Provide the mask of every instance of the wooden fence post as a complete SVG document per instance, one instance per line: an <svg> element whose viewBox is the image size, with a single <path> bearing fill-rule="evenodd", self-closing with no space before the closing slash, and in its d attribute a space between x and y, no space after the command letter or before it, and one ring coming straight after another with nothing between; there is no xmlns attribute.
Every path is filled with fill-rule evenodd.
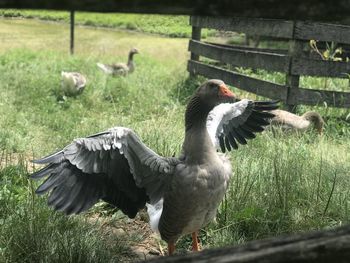
<svg viewBox="0 0 350 263"><path fill-rule="evenodd" d="M192 34L191 38L194 40L196 40L200 41L201 39L201 27L192 26ZM195 54L196 53L191 52L191 60L198 61L199 61L199 55ZM191 72L190 75L191 77L195 76L195 73Z"/></svg>
<svg viewBox="0 0 350 263"><path fill-rule="evenodd" d="M75 20L74 22L75 18L75 12L76 11L72 10L70 12L70 54L73 55L74 53L74 28Z"/></svg>
<svg viewBox="0 0 350 263"><path fill-rule="evenodd" d="M292 73L293 61L294 57L300 57L302 56L303 48L303 42L294 38L294 33L293 34L293 38L289 42L288 54L290 57L288 72L286 76L287 96L286 100L287 108L288 111L295 112L297 104L296 102L299 94L299 85L300 75L296 75ZM293 31L295 32L296 21L295 23L294 21L293 27Z"/></svg>

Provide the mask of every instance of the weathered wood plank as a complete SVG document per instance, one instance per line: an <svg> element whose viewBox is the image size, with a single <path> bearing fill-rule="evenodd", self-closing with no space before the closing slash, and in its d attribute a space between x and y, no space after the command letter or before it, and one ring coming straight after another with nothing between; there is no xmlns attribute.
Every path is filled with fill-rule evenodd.
<svg viewBox="0 0 350 263"><path fill-rule="evenodd" d="M290 98L291 102L294 103L308 105L322 105L326 102L328 106L333 107L346 108L350 108L350 92L342 92L322 90L299 88Z"/></svg>
<svg viewBox="0 0 350 263"><path fill-rule="evenodd" d="M196 41L200 41L201 39L201 29L202 28L198 27L193 26L192 29L192 39ZM199 55L201 54L197 54L192 52L191 55L191 60L199 60ZM191 45L191 42L188 44Z"/></svg>
<svg viewBox="0 0 350 263"><path fill-rule="evenodd" d="M2 0L0 3L0 8L15 8L38 9L71 10L81 11L112 12L146 13L200 15L213 15L241 17L255 17L274 18L289 19L310 20L314 19L317 21L332 21L345 19L349 17L350 7L347 0L339 0L331 4L325 0L312 1L296 0L292 1L276 0L271 0L267 1L261 0L247 0L243 1L239 0L218 0L214 1L210 0L199 0L195 1L181 0L174 1L172 0L106 0L102 1L98 0L72 1L66 0Z"/></svg>
<svg viewBox="0 0 350 263"><path fill-rule="evenodd" d="M295 112L297 104L292 101L292 99L297 92L299 88L299 81L300 77L298 74L294 74L291 70L292 63L289 63L289 67L288 72L286 76L286 85L288 89L287 100L287 109L292 112ZM289 41L289 48L288 53L290 57L290 58L301 57L302 55L303 47L304 43L299 40L294 40L294 39Z"/></svg>
<svg viewBox="0 0 350 263"><path fill-rule="evenodd" d="M265 48L257 48L248 46L232 44L231 45L229 44L216 43L205 41L201 41L204 43L205 43L216 46L228 48L243 50L252 51L269 53L278 54L287 54L289 50L285 49L281 49Z"/></svg>
<svg viewBox="0 0 350 263"><path fill-rule="evenodd" d="M264 262L275 263L289 263L293 262L316 263L344 263L349 262L350 254L350 226L345 226L336 229L284 236L254 241L234 247L230 247L206 250L198 253L192 253L185 255L181 255L169 257L163 257L148 261L151 262L175 263L179 262L195 262L199 263L210 262L220 263L233 262L260 263Z"/></svg>
<svg viewBox="0 0 350 263"><path fill-rule="evenodd" d="M285 55L268 53L256 51L243 50L225 47L221 47L198 41L190 40L189 45L189 50L194 53L198 55L202 56L222 62L230 64L238 65L242 67L260 68L272 71L286 72L289 67L289 58Z"/></svg>
<svg viewBox="0 0 350 263"><path fill-rule="evenodd" d="M288 21L272 19L259 19L236 17L230 17L232 18L224 17L206 17L192 16L189 23L193 26L196 26L204 28L209 28L213 29L231 31L248 33L251 35L259 35L290 39L293 37L293 21Z"/></svg>
<svg viewBox="0 0 350 263"><path fill-rule="evenodd" d="M328 61L296 57L292 59L292 66L291 70L292 74L299 75L317 76L332 77L345 78L349 78L348 74L350 73L350 63L344 62Z"/></svg>
<svg viewBox="0 0 350 263"><path fill-rule="evenodd" d="M295 27L295 35L294 35L296 39L306 40L310 40L329 41L329 42L333 41L339 43L350 44L350 26L331 24L319 23L309 22L305 22L297 21Z"/></svg>
<svg viewBox="0 0 350 263"><path fill-rule="evenodd" d="M287 94L287 88L284 86L250 77L246 76L242 74L238 73L212 66L210 66L204 63L190 60L188 63L188 70L190 73L197 74L204 76L208 78L216 79L220 79L227 83L236 87L243 90L254 93L261 96L267 97L273 99L277 99L285 101Z"/></svg>

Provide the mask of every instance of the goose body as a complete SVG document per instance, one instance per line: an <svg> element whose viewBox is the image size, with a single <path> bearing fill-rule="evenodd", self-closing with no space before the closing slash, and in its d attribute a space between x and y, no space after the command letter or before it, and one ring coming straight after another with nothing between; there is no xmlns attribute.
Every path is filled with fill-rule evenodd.
<svg viewBox="0 0 350 263"><path fill-rule="evenodd" d="M223 151L237 148L239 144L247 144L246 140L255 138L254 133L264 131L263 126L268 125L268 119L274 116L266 111L278 108L274 102L255 102L248 99L233 103L234 95L221 80L209 80L199 87L188 103L185 118L185 138L180 157L162 157L146 146L130 128L115 127L103 132L84 138L77 139L60 151L34 162L47 166L33 174L32 178L48 178L39 187L36 192L40 194L50 192L48 204L57 210L70 214L75 214L85 211L101 199L114 205L131 218L135 217L138 211L147 205L152 229L159 232L163 240L168 242L169 255L174 252L176 240L181 236L192 232L193 250L198 250L197 235L198 230L207 224L215 217L217 209L227 189L231 173L231 165L229 160L224 154L216 152L219 147Z"/></svg>
<svg viewBox="0 0 350 263"><path fill-rule="evenodd" d="M115 76L125 76L132 73L135 69L135 65L133 59L134 55L139 53L137 49L133 48L132 48L129 53L127 63L123 63L107 64L97 63L97 65L104 73Z"/></svg>
<svg viewBox="0 0 350 263"><path fill-rule="evenodd" d="M80 73L76 72L66 72L62 71L61 74L62 79L61 82L63 92L67 95L76 95L81 93L84 89L86 85L86 80L85 76Z"/></svg>
<svg viewBox="0 0 350 263"><path fill-rule="evenodd" d="M322 118L319 113L310 111L305 113L301 116L296 115L287 111L281 110L274 110L270 112L276 116L271 119L271 125L280 126L283 130L287 131L289 130L302 132L307 130L313 127L321 134L324 126L324 122Z"/></svg>

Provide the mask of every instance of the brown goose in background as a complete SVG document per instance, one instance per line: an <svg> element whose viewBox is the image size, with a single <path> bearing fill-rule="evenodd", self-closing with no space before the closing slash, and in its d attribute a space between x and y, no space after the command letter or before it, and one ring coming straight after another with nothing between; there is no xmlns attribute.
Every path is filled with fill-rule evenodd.
<svg viewBox="0 0 350 263"><path fill-rule="evenodd" d="M101 199L114 205L131 218L135 217L139 210L147 206L152 229L159 232L163 240L167 241L169 254L174 253L176 241L183 235L192 233L193 243L193 250L198 251L197 231L214 219L218 207L226 191L231 173L230 161L224 154L216 152L218 147L223 151L238 148L238 143L246 144L248 139L256 138L254 132L260 132L264 130L263 126L268 125L273 115L266 111L277 109L276 102L256 102L245 99L234 103L234 95L221 80L209 80L199 87L189 101L185 115L185 140L179 157L162 157L146 146L130 128L115 127L103 132L84 138L76 139L60 151L34 162L38 164L46 164L47 166L33 174L32 178L47 178L36 190L37 195L49 192L48 204L55 209L70 214L78 214L90 208Z"/></svg>
<svg viewBox="0 0 350 263"><path fill-rule="evenodd" d="M63 92L67 95L76 95L81 93L84 89L86 85L86 80L85 76L80 73L76 72L66 72L62 71L61 74L62 79L61 80L61 84Z"/></svg>
<svg viewBox="0 0 350 263"><path fill-rule="evenodd" d="M115 76L125 76L128 74L132 73L135 69L135 65L133 61L133 57L134 55L139 53L139 52L136 48L132 48L129 52L128 59L127 63L118 63L109 65L107 64L97 63L97 65L104 73L109 74Z"/></svg>
<svg viewBox="0 0 350 263"><path fill-rule="evenodd" d="M324 123L323 119L319 113L311 111L305 113L301 116L296 115L287 111L281 110L274 110L270 112L276 116L271 119L271 125L275 126L279 126L286 131L290 130L297 131L301 131L301 132L313 127L317 130L319 134L322 134Z"/></svg>

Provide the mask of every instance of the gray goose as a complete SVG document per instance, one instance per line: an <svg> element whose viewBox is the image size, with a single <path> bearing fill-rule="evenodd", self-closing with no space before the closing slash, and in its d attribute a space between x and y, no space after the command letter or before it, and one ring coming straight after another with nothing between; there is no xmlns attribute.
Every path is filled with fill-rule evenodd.
<svg viewBox="0 0 350 263"><path fill-rule="evenodd" d="M268 119L274 116L266 111L277 109L276 102L256 102L244 99L236 103L234 95L221 80L208 80L199 87L189 101L185 115L185 138L180 157L162 157L146 146L130 128L116 127L88 137L76 139L62 150L34 162L38 164L45 164L47 166L31 175L33 179L47 178L36 190L37 195L49 192L48 205L69 215L81 213L91 207L101 199L117 207L130 218L134 218L139 210L147 206L152 229L160 233L162 239L168 243L168 251L170 255L174 253L176 241L183 235L192 233L193 251L198 251L197 231L214 219L218 207L226 191L231 173L230 161L224 154L216 152L218 147L223 151L237 149L239 143L246 144L248 139L256 138L254 132L262 132L264 126L269 124Z"/></svg>
<svg viewBox="0 0 350 263"><path fill-rule="evenodd" d="M270 112L276 116L271 119L271 125L275 126L279 126L285 131L291 130L294 131L298 131L302 132L307 130L313 127L317 130L319 134L322 134L324 123L323 119L319 113L313 111L309 111L305 113L301 116L296 115L287 111L281 110L274 110Z"/></svg>
<svg viewBox="0 0 350 263"><path fill-rule="evenodd" d="M108 65L108 64L97 63L97 65L104 73L115 76L125 76L135 71L135 65L133 61L133 57L134 55L139 53L139 52L136 48L132 48L129 52L128 59L127 63L120 63L112 64Z"/></svg>
<svg viewBox="0 0 350 263"><path fill-rule="evenodd" d="M85 76L80 73L76 72L68 72L62 71L61 74L61 84L63 92L67 95L76 95L81 93L84 89L86 85L86 80Z"/></svg>

